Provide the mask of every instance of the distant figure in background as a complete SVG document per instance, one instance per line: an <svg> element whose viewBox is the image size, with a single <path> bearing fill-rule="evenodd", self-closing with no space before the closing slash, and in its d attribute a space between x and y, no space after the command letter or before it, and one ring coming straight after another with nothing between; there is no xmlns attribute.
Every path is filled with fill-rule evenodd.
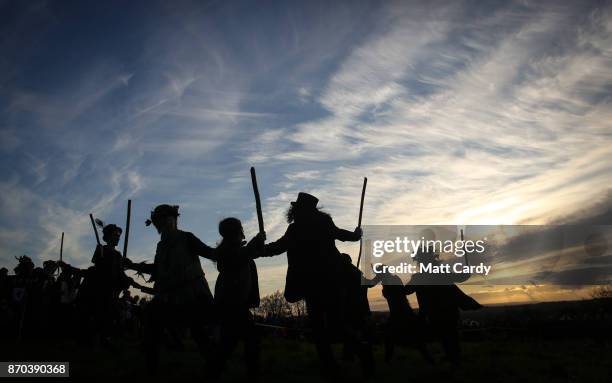
<svg viewBox="0 0 612 383"><path fill-rule="evenodd" d="M10 305L14 313L17 313L15 326L12 333L19 339L24 335L27 335L27 330L31 327L33 308L30 295L33 295L34 285L36 280L34 274L35 266L31 258L26 255L20 257L16 257L18 264L14 269L15 274L11 288L11 301Z"/></svg>
<svg viewBox="0 0 612 383"><path fill-rule="evenodd" d="M55 276L58 269L58 262L51 260L45 260L43 263L42 272L37 283L40 296L40 303L38 311L41 315L38 321L37 327L40 328L40 335L46 338L51 338L57 335L56 329L59 324L58 320L60 309L60 285Z"/></svg>
<svg viewBox="0 0 612 383"><path fill-rule="evenodd" d="M192 336L197 343L202 354L210 361L210 340L206 333L205 326L212 323L213 305L213 297L206 280L201 266L199 257L216 260L213 249L200 241L195 235L178 229L177 224L179 214L178 207L165 204L156 207L151 213L150 219L146 221L147 226L153 224L162 238L158 241L154 264L125 262L127 267L138 272L150 274L154 283L153 292L154 298L147 304L145 316L145 343L148 372L152 373L157 370L160 344L164 329L179 324L190 328Z"/></svg>
<svg viewBox="0 0 612 383"><path fill-rule="evenodd" d="M72 305L75 301L80 286L83 273L81 270L73 268L67 267L62 267L62 271L58 277L57 282L59 283L60 297L60 303L63 305ZM65 266L67 264L62 264Z"/></svg>
<svg viewBox="0 0 612 383"><path fill-rule="evenodd" d="M293 303L305 299L308 315L312 328L315 345L325 374L335 376L338 372L338 366L331 349L331 341L333 334L333 321L337 325L335 330L343 330L342 319L345 303L341 298L339 281L342 270L342 258L335 244L335 240L348 241L358 241L361 237L361 229L357 228L353 232L337 228L330 215L317 209L318 198L306 193L299 193L296 201L292 202L287 214L288 227L284 235L276 241L266 245L266 255L271 256L287 252L288 267L284 294L287 301ZM371 372L368 365L364 363L363 367L367 375Z"/></svg>
<svg viewBox="0 0 612 383"><path fill-rule="evenodd" d="M466 310L476 310L483 307L478 302L461 291L455 284L465 281L471 277L468 273L455 274L443 274L416 273L404 288L405 295L416 293L419 309L419 313L429 324L435 336L439 338L445 350L446 358L455 368L460 366L461 352L458 329L458 323L460 316L459 309ZM428 248L423 251L418 251L414 258L416 262L440 266L439 255L432 248ZM435 233L430 229L425 229L421 236L425 240L435 240Z"/></svg>
<svg viewBox="0 0 612 383"><path fill-rule="evenodd" d="M242 223L236 218L225 218L219 224L219 230L222 240L216 249L217 266L219 273L215 287L215 306L217 310L220 331L219 372L221 372L228 358L240 339L244 340L245 361L249 378L254 379L259 375L259 339L250 309L259 306L260 301L256 263L252 260L263 253L265 234L259 233L246 244Z"/></svg>
<svg viewBox="0 0 612 383"><path fill-rule="evenodd" d="M58 261L61 272L57 280L60 291L60 319L61 323L60 328L65 328L67 333L74 337L80 345L94 345L95 338L99 338L100 328L98 324L98 318L96 318L97 304L96 298L98 294L97 277L94 265L86 269L82 269L71 265L63 261Z"/></svg>
<svg viewBox="0 0 612 383"><path fill-rule="evenodd" d="M20 257L16 257L18 264L14 269L15 275L15 279L16 285L25 286L29 280L31 280L32 276L35 266L31 258L26 255Z"/></svg>
<svg viewBox="0 0 612 383"><path fill-rule="evenodd" d="M85 269L78 268L60 260L58 263L62 271L58 279L60 281L62 309L65 309L65 314L76 319L76 327L70 331L81 344L93 345L97 339L105 345L110 345L104 338L101 333L107 330L102 330L106 326L105 317L98 318L97 314L100 310L100 306L105 304L105 302L99 302L100 293L102 282L100 280L100 274L95 265L89 267Z"/></svg>
<svg viewBox="0 0 612 383"><path fill-rule="evenodd" d="M69 333L75 334L74 328L72 328L76 319L77 319L76 300L81 284L82 277L84 273L80 270L70 267L66 264L60 261L58 264L61 268L61 272L56 281L58 286L60 298L59 299L58 326L60 333L64 334Z"/></svg>

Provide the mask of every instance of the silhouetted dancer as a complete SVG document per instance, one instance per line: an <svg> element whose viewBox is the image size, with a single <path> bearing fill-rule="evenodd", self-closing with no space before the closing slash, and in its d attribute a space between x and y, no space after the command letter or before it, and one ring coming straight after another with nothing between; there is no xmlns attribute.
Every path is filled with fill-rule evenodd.
<svg viewBox="0 0 612 383"><path fill-rule="evenodd" d="M87 276L92 279L88 282L93 283L92 290L94 302L94 307L93 318L95 318L96 331L100 336L101 343L106 346L110 344L110 337L118 320L119 308L119 296L122 291L131 285L132 279L125 275L122 255L116 248L119 242L123 230L115 224L104 225L100 222L103 226L103 240L106 244L101 246L97 246L92 258L92 262L94 266L90 271L91 275Z"/></svg>
<svg viewBox="0 0 612 383"><path fill-rule="evenodd" d="M366 368L368 373L373 373L375 369L375 362L373 356L373 345L374 325L371 320L371 311L369 305L367 294L369 288L375 284L363 283L363 274L357 266L353 265L351 257L347 254L342 253L341 256L343 261L341 264L342 268L339 277L342 281L339 291L342 294L341 299L345 302L344 307L344 338L343 359L351 362L356 354Z"/></svg>
<svg viewBox="0 0 612 383"><path fill-rule="evenodd" d="M394 351L396 345L413 345L429 363L434 364L434 361L426 346L425 337L425 323L415 314L408 301L402 280L397 275L390 273L377 273L372 280L367 281L369 285L373 286L380 282L382 285L382 295L386 299L389 310L389 317L384 330L385 354L385 362L392 362Z"/></svg>
<svg viewBox="0 0 612 383"><path fill-rule="evenodd" d="M330 342L332 320L340 321L344 312L344 304L339 293L342 267L342 259L335 245L335 240L348 241L358 241L361 237L361 229L357 228L353 232L337 228L330 215L317 209L318 198L306 193L299 193L296 201L292 202L287 214L288 227L284 235L276 241L265 246L267 255L276 255L287 252L288 267L284 294L287 301L292 303L305 299L308 316L311 324L315 344L324 372L332 376L337 374L337 364L332 352Z"/></svg>
<svg viewBox="0 0 612 383"><path fill-rule="evenodd" d="M404 289L406 294L416 293L419 309L419 314L427 321L436 337L440 339L447 359L455 368L460 366L460 356L461 352L458 332L459 310L475 310L483 307L478 302L461 291L455 284L465 281L470 278L470 274L466 273L435 274L427 273L415 273ZM429 246L425 251L418 251L414 258L416 262L440 266L439 255ZM425 240L435 240L435 234L430 229L426 229L422 235Z"/></svg>
<svg viewBox="0 0 612 383"><path fill-rule="evenodd" d="M236 218L225 218L219 224L219 230L222 240L216 249L217 266L219 273L215 287L215 304L219 321L220 339L220 362L218 366L220 373L239 340L244 340L244 355L249 379L256 379L259 373L259 341L254 322L250 309L259 306L260 299L256 263L252 260L262 254L265 237L265 233L258 233L247 245L241 222Z"/></svg>
<svg viewBox="0 0 612 383"><path fill-rule="evenodd" d="M215 260L213 249L200 241L194 234L180 230L177 228L178 207L164 204L156 207L151 213L150 219L146 223L148 227L152 222L162 239L158 242L153 264L142 263L138 264L126 261L127 267L141 273L150 274L154 285L153 289L154 299L146 306L145 323L145 336L146 358L149 373L156 371L158 367L160 341L165 327L176 325L184 325L190 328L192 336L198 345L202 354L210 362L211 354L211 342L206 332L206 325L212 324L213 306L213 298L203 272L199 257Z"/></svg>

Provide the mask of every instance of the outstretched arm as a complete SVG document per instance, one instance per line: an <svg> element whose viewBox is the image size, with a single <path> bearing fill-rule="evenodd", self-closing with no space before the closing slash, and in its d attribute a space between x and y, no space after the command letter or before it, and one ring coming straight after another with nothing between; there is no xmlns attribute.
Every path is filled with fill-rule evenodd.
<svg viewBox="0 0 612 383"><path fill-rule="evenodd" d="M372 279L368 279L362 274L361 279L362 277L362 285L364 285L370 288L375 286L382 281L382 276L380 275L382 274L376 273L374 277Z"/></svg>
<svg viewBox="0 0 612 383"><path fill-rule="evenodd" d="M137 288L143 292L152 295L154 295L154 289L146 286L144 286L132 280L130 285L136 288Z"/></svg>
<svg viewBox="0 0 612 383"><path fill-rule="evenodd" d="M286 233L282 237L276 241L265 245L263 254L260 256L269 257L279 255L287 251L289 244L288 234L289 228Z"/></svg>
<svg viewBox="0 0 612 383"><path fill-rule="evenodd" d="M79 268L73 266L62 261L58 261L58 265L62 268L62 271L65 271L79 276L83 276L84 275L86 270L83 270Z"/></svg>
<svg viewBox="0 0 612 383"><path fill-rule="evenodd" d="M334 238L341 241L350 241L354 242L360 240L362 236L362 231L360 227L358 227L352 232L344 229L338 228L331 220L332 229Z"/></svg>
<svg viewBox="0 0 612 383"><path fill-rule="evenodd" d="M261 256L265 256L264 251L265 236L265 232L261 232L263 233L259 233L251 239L243 249L249 258L255 259Z"/></svg>
<svg viewBox="0 0 612 383"><path fill-rule="evenodd" d="M148 264L144 262L138 263L134 263L128 258L124 258L123 261L124 268L127 269L133 270L139 273L152 274L153 274L154 270L154 264Z"/></svg>
<svg viewBox="0 0 612 383"><path fill-rule="evenodd" d="M210 260L216 261L217 259L214 249L204 243L192 233L187 233L188 237L187 236L188 244L189 248L192 253Z"/></svg>

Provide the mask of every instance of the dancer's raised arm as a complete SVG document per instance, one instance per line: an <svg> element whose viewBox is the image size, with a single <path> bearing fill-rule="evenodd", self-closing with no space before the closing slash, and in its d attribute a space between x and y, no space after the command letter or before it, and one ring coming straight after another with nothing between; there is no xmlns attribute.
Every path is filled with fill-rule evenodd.
<svg viewBox="0 0 612 383"><path fill-rule="evenodd" d="M264 246L264 253L261 255L264 257L269 257L279 255L286 252L289 246L289 227L287 232L280 238L276 241L269 243Z"/></svg>

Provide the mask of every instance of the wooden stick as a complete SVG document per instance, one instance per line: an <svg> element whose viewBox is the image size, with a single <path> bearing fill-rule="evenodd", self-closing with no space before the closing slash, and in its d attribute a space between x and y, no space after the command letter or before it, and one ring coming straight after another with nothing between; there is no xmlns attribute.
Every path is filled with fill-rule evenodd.
<svg viewBox="0 0 612 383"><path fill-rule="evenodd" d="M127 257L128 244L129 238L130 223L131 215L131 201L129 198L127 208L126 227L126 229L124 238L124 242L123 257Z"/></svg>
<svg viewBox="0 0 612 383"><path fill-rule="evenodd" d="M363 208L364 202L365 193L367 184L367 177L364 177L363 185L362 190L360 205L359 217L358 222L358 227L361 227L362 219Z"/></svg>
<svg viewBox="0 0 612 383"><path fill-rule="evenodd" d="M262 211L260 197L258 189L257 181L256 177L255 168L251 167L250 171L256 205L257 215L259 230L260 233L264 233L264 224Z"/></svg>
<svg viewBox="0 0 612 383"><path fill-rule="evenodd" d="M358 223L358 227L361 228L364 200L367 183L367 177L364 177L363 185L362 190L361 197L359 214ZM362 242L360 239L360 245L358 258L357 263L357 267L359 267L362 251Z"/></svg>
<svg viewBox="0 0 612 383"><path fill-rule="evenodd" d="M63 249L64 237L64 233L63 231L61 237L60 254L60 262L63 262Z"/></svg>
<svg viewBox="0 0 612 383"><path fill-rule="evenodd" d="M90 219L92 224L96 239L97 244L100 245L101 245L98 232L97 229L93 215L90 212Z"/></svg>

